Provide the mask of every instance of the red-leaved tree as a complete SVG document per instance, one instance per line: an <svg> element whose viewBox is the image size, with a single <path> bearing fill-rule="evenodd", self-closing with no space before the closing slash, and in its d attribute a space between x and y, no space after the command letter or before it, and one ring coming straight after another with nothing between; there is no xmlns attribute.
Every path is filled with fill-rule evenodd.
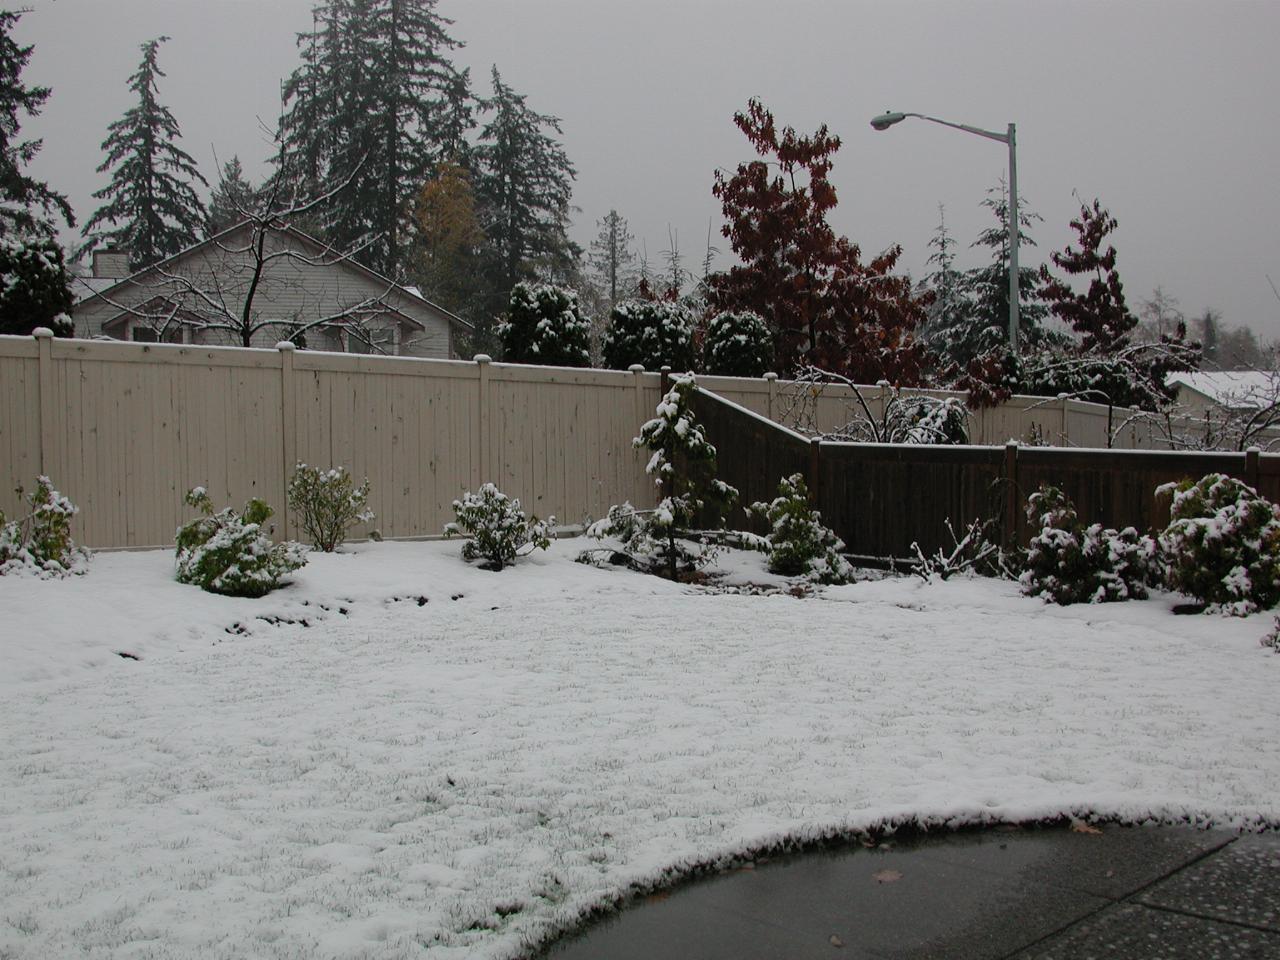
<svg viewBox="0 0 1280 960"><path fill-rule="evenodd" d="M886 379L897 384L914 384L920 381L928 354L912 334L924 317L924 301L914 295L909 278L892 274L902 249L895 245L864 264L859 246L834 232L826 218L838 201L828 177L840 142L823 124L813 136L799 136L792 127L778 128L771 113L755 98L733 118L762 159L738 165L732 177L716 171L713 194L721 201L726 223L722 230L742 263L711 279L715 305L728 310L753 310L764 318L773 332L776 365L783 374L803 365L818 366L863 383Z"/></svg>
<svg viewBox="0 0 1280 960"><path fill-rule="evenodd" d="M1091 205L1082 203L1079 217L1069 224L1078 237L1078 249L1068 245L1063 252L1050 255L1053 263L1070 276L1091 275L1087 291L1081 294L1050 274L1047 267L1042 267L1043 295L1053 313L1073 328L1081 337L1082 352L1107 356L1123 348L1129 343L1129 336L1139 319L1128 310L1116 268L1116 249L1109 245L1102 250L1103 241L1117 226L1117 221L1094 199Z"/></svg>

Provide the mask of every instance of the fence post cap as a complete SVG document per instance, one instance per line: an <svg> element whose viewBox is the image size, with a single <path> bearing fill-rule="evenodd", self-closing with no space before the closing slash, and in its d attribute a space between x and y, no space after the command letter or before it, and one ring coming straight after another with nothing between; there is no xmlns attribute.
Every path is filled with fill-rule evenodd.
<svg viewBox="0 0 1280 960"><path fill-rule="evenodd" d="M660 368L660 372L667 373L671 373L672 369L671 365L662 365Z"/></svg>
<svg viewBox="0 0 1280 960"><path fill-rule="evenodd" d="M767 372L763 374L763 378L767 381L776 381L778 378L778 374L774 372Z"/></svg>
<svg viewBox="0 0 1280 960"><path fill-rule="evenodd" d="M822 438L818 436L812 436L809 441L811 446L820 446L822 442Z"/></svg>
<svg viewBox="0 0 1280 960"><path fill-rule="evenodd" d="M1012 449L1016 450L1019 446L1019 441L1011 438L1012 439L1007 440L1005 446L1006 450Z"/></svg>
<svg viewBox="0 0 1280 960"><path fill-rule="evenodd" d="M1252 445L1246 449L1245 453L1252 455L1260 455L1262 451L1260 447L1256 445Z"/></svg>
<svg viewBox="0 0 1280 960"><path fill-rule="evenodd" d="M476 355L472 358L475 363L483 365L492 362L492 358L487 354L481 353Z"/></svg>
<svg viewBox="0 0 1280 960"><path fill-rule="evenodd" d="M641 373L645 372L645 368L642 364L634 363L628 366L628 371L632 373Z"/></svg>
<svg viewBox="0 0 1280 960"><path fill-rule="evenodd" d="M280 351L294 351L297 349L297 345L293 341L285 340L275 343L275 348Z"/></svg>
<svg viewBox="0 0 1280 960"><path fill-rule="evenodd" d="M54 333L52 329L47 327L42 326L40 327L36 327L32 332L32 336L38 339L49 339L53 337Z"/></svg>

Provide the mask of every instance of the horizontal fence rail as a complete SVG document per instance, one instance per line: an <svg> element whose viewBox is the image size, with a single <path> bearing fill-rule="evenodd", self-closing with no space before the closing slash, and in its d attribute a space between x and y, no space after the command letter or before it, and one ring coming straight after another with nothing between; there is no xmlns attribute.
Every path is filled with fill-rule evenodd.
<svg viewBox="0 0 1280 960"><path fill-rule="evenodd" d="M1157 486L1218 472L1241 479L1275 502L1280 502L1280 455L1245 453L1199 453L1030 447L1013 443L1002 446L943 446L855 443L809 440L745 407L703 390L696 396L696 411L718 453L719 478L740 489L740 503L730 525L760 530L743 509L753 502L773 500L780 478L802 472L824 520L845 542L849 552L862 556L910 558L914 542L927 554L953 546L945 527L949 520L958 535L973 520L995 520L1003 540L1025 544L1032 534L1023 514L1027 497L1045 483L1059 487L1074 502L1082 522L1150 531L1168 523L1168 502L1155 494Z"/></svg>

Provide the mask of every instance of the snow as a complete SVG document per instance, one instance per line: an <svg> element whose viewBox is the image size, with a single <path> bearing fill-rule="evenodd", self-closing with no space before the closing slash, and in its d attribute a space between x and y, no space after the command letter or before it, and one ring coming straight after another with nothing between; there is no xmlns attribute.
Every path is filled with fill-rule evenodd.
<svg viewBox="0 0 1280 960"><path fill-rule="evenodd" d="M1263 408L1275 404L1280 397L1280 379L1275 372L1243 370L1239 371L1199 371L1170 373L1166 379L1166 384L1187 386L1222 406L1235 409Z"/></svg>
<svg viewBox="0 0 1280 960"><path fill-rule="evenodd" d="M632 573L572 563L584 540L562 541L497 575L461 563L454 542L361 544L311 558L289 586L257 601L216 596L173 582L173 552L97 554L86 576L57 581L0 578L0 724L0 956L513 958L605 904L695 868L759 849L911 820L933 826L1082 814L1228 825L1242 830L1280 824L1280 741L1275 737L1280 657L1258 645L1272 618L1173 617L1174 596L1100 606L1050 607L999 581L886 579L821 590L817 597L727 595ZM763 571L764 555L728 550L720 561L732 584L788 585Z"/></svg>

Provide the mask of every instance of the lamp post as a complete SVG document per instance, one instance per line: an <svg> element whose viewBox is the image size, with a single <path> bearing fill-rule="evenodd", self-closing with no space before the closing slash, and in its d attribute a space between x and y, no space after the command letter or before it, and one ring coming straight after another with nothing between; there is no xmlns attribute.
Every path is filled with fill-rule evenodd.
<svg viewBox="0 0 1280 960"><path fill-rule="evenodd" d="M876 131L883 131L909 117L923 119L1007 144L1009 155L1009 295L1010 306L1009 327L1009 343L1012 351L1017 354L1020 305L1019 300L1019 230L1016 164L1016 128L1014 123L1008 123L1007 132L1003 134L964 124L956 123L917 113L903 112L885 112L869 121Z"/></svg>

